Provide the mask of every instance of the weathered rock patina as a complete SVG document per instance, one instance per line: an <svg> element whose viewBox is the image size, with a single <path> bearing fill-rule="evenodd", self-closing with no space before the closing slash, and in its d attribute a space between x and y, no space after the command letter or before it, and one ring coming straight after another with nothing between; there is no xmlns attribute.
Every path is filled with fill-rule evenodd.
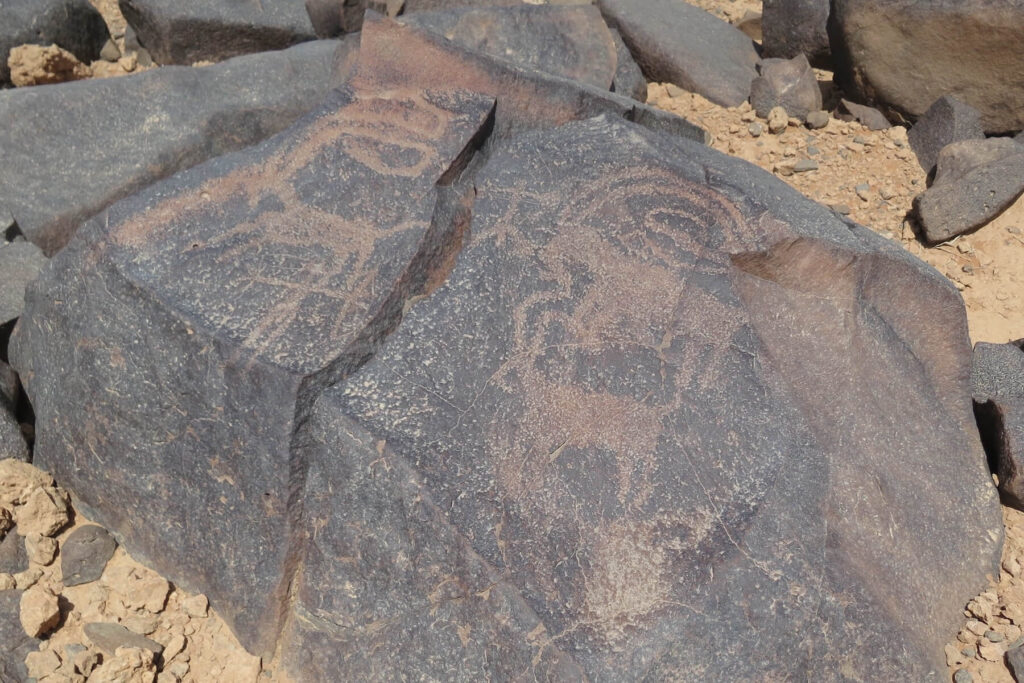
<svg viewBox="0 0 1024 683"><path fill-rule="evenodd" d="M32 286L13 346L13 360L37 409L36 461L52 469L89 512L139 556L186 588L205 592L248 648L280 661L295 680L566 680L848 678L922 681L942 670L942 648L1000 556L1001 516L970 406L971 353L962 301L949 281L896 246L803 197L772 176L687 138L700 131L614 94L473 54L420 29L371 16L364 24L358 74L320 109L272 140L184 172L112 207L84 228Z"/></svg>
<svg viewBox="0 0 1024 683"><path fill-rule="evenodd" d="M35 87L0 92L0 146L4 151L4 163L0 165L0 203L6 206L27 238L51 254L63 247L80 224L111 204L162 178L216 156L248 146L282 130L319 103L345 74L337 65L358 48L358 36L339 41L317 41L281 51L241 57L205 68L169 67L117 79L97 79L54 87Z"/></svg>

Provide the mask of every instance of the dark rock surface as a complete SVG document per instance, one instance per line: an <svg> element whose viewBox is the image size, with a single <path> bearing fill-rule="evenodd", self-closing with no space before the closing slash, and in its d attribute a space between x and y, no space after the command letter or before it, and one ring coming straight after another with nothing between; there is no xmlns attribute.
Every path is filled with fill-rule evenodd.
<svg viewBox="0 0 1024 683"><path fill-rule="evenodd" d="M991 138L983 140L967 140L950 144L943 148L938 157L933 185L915 198L914 205L925 239L932 243L941 242L984 225L1008 208L1024 191L1024 149L1010 138Z"/></svg>
<svg viewBox="0 0 1024 683"><path fill-rule="evenodd" d="M83 631L91 643L108 655L113 655L117 649L123 647L149 650L158 656L163 650L162 645L117 623L95 622L85 624Z"/></svg>
<svg viewBox="0 0 1024 683"><path fill-rule="evenodd" d="M62 583L67 587L91 582L100 578L107 564L117 547L117 542L107 530L97 525L84 525L72 532L62 544L60 556Z"/></svg>
<svg viewBox="0 0 1024 683"><path fill-rule="evenodd" d="M618 30L648 80L671 83L725 106L736 106L748 99L752 80L757 76L756 67L759 60L753 41L736 28L699 8L676 0L599 0L598 4L608 23Z"/></svg>
<svg viewBox="0 0 1024 683"><path fill-rule="evenodd" d="M28 679L28 672L24 662L26 656L38 648L40 641L27 635L20 624L20 600L22 591L12 590L0 591L0 683L22 683Z"/></svg>
<svg viewBox="0 0 1024 683"><path fill-rule="evenodd" d="M827 24L830 11L830 0L764 0L761 20L763 53L765 57L790 59L803 53L816 66L829 66L831 58Z"/></svg>
<svg viewBox="0 0 1024 683"><path fill-rule="evenodd" d="M33 280L49 260L36 245L23 241L8 243L0 242L0 327L16 319L20 314L24 304L24 291L27 284Z"/></svg>
<svg viewBox="0 0 1024 683"><path fill-rule="evenodd" d="M822 94L813 70L806 57L801 54L791 59L764 59L759 66L760 75L752 82L750 101L758 116L767 119L770 111L777 106L781 106L789 116L805 121L810 112L820 111L822 107Z"/></svg>
<svg viewBox="0 0 1024 683"><path fill-rule="evenodd" d="M891 124L882 112L875 108L868 106L856 103L846 99L840 99L840 110L846 112L845 117L849 120L856 120L865 126L870 130L885 130L891 127Z"/></svg>
<svg viewBox="0 0 1024 683"><path fill-rule="evenodd" d="M633 58L617 29L609 29L615 45L617 59L616 70L612 91L645 103L647 99L647 82L639 66Z"/></svg>
<svg viewBox="0 0 1024 683"><path fill-rule="evenodd" d="M405 24L434 32L470 50L514 63L522 67L580 81L604 90L610 89L616 76L617 58L615 42L599 11L594 6L527 6L492 8L467 8L444 11L414 13L402 19Z"/></svg>
<svg viewBox="0 0 1024 683"><path fill-rule="evenodd" d="M986 133L1002 133L1024 129L1024 85L1021 80L1024 67L1024 0L834 0L830 31L836 66L835 80L856 99L875 103L912 120L924 114L936 99L949 94L980 111Z"/></svg>
<svg viewBox="0 0 1024 683"><path fill-rule="evenodd" d="M16 526L7 531L0 539L0 573L16 574L29 568L29 563L23 537L18 535Z"/></svg>
<svg viewBox="0 0 1024 683"><path fill-rule="evenodd" d="M85 514L123 537L129 550L186 589L201 590L253 652L281 652L283 672L295 680L695 680L826 679L840 669L852 680L921 680L942 669L942 647L962 620L962 607L998 568L1001 517L970 407L970 350L962 301L949 281L889 242L815 204L765 173L686 138L696 130L612 93L474 55L423 30L373 16L364 25L358 74L317 110L274 139L187 170L109 208L86 225L32 286L11 352L38 415L36 460L73 491ZM189 519L188 533L165 520Z"/></svg>
<svg viewBox="0 0 1024 683"><path fill-rule="evenodd" d="M368 10L393 18L400 13L408 14L425 11L444 11L458 9L506 7L523 7L523 0L306 0L306 7L317 37L333 37L343 33L360 31L365 13ZM551 4L566 5L589 5L591 0L564 0Z"/></svg>
<svg viewBox="0 0 1024 683"><path fill-rule="evenodd" d="M316 37L303 0L272 0L264 2L239 2L235 0L119 0L120 9L155 63L189 65L202 60L219 61L245 54L281 49Z"/></svg>
<svg viewBox="0 0 1024 683"><path fill-rule="evenodd" d="M925 113L908 132L909 143L923 169L930 173L936 165L940 152L945 146L958 141L985 138L979 111L951 96L943 96L934 102Z"/></svg>
<svg viewBox="0 0 1024 683"><path fill-rule="evenodd" d="M5 405L0 404L0 459L13 458L22 461L27 461L29 457L28 447L20 427L16 414Z"/></svg>
<svg viewBox="0 0 1024 683"><path fill-rule="evenodd" d="M340 41L321 41L300 45L288 50L241 57L206 68L168 67L118 79L102 79L0 92L0 146L4 151L4 163L0 165L0 203L7 206L27 238L51 254L60 249L82 222L114 202L162 178L216 156L245 147L278 132L319 103L338 79L334 62L357 48L357 36Z"/></svg>
<svg viewBox="0 0 1024 683"><path fill-rule="evenodd" d="M1024 354L1020 342L1003 344L979 343L975 346L972 378L973 382L973 398L980 432L994 472L998 476L1000 493L1004 503L1024 510Z"/></svg>
<svg viewBox="0 0 1024 683"><path fill-rule="evenodd" d="M8 56L11 49L22 44L57 45L67 50L86 63L97 58L109 35L107 27L102 17L87 0L4 0L0 5L0 85L10 84Z"/></svg>

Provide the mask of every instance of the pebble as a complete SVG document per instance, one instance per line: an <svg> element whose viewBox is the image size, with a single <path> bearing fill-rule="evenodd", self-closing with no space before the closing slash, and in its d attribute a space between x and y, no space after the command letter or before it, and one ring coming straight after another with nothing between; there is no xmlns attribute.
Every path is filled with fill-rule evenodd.
<svg viewBox="0 0 1024 683"><path fill-rule="evenodd" d="M815 111L808 114L806 122L808 127L812 129L820 129L826 127L830 119L829 113L825 111Z"/></svg>
<svg viewBox="0 0 1024 683"><path fill-rule="evenodd" d="M808 146L806 149L807 154L811 156L815 156L819 154L821 152L820 151L817 147L813 146Z"/></svg>
<svg viewBox="0 0 1024 683"><path fill-rule="evenodd" d="M777 134L783 132L788 127L789 121L786 111L781 107L775 107L769 112L767 120L769 132L773 134Z"/></svg>
<svg viewBox="0 0 1024 683"><path fill-rule="evenodd" d="M65 497L56 489L49 487L35 488L28 496L23 506L15 510L19 532L23 535L37 534L48 537L52 536L67 524L69 520L67 502Z"/></svg>
<svg viewBox="0 0 1024 683"><path fill-rule="evenodd" d="M37 584L24 592L21 597L19 615L20 621L23 629L30 637L38 638L48 633L60 622L60 611L57 596L45 587Z"/></svg>
<svg viewBox="0 0 1024 683"><path fill-rule="evenodd" d="M750 123L748 127L748 131L751 136L756 138L762 134L764 130L764 126L759 122L755 122Z"/></svg>
<svg viewBox="0 0 1024 683"><path fill-rule="evenodd" d="M35 564L46 566L52 562L56 554L58 547L56 539L36 534L32 534L25 537L26 552L30 561Z"/></svg>
<svg viewBox="0 0 1024 683"><path fill-rule="evenodd" d="M182 601L182 607L186 614L191 617L198 618L207 617L208 601L205 595L198 594Z"/></svg>
<svg viewBox="0 0 1024 683"><path fill-rule="evenodd" d="M31 568L13 575L17 590L26 590L32 587L39 581L43 574L41 570L37 568Z"/></svg>
<svg viewBox="0 0 1024 683"><path fill-rule="evenodd" d="M953 679L955 683L973 683L973 677L970 672L965 669L958 669L955 673Z"/></svg>
<svg viewBox="0 0 1024 683"><path fill-rule="evenodd" d="M967 274L973 274L974 270L972 266L970 264L966 264L962 267L961 271Z"/></svg>
<svg viewBox="0 0 1024 683"><path fill-rule="evenodd" d="M799 173L807 172L817 170L819 167L818 163L814 160L810 159L802 159L795 164L793 168L794 172Z"/></svg>
<svg viewBox="0 0 1024 683"><path fill-rule="evenodd" d="M866 183L862 183L854 187L856 195L863 201L868 201L870 197L869 193L870 185Z"/></svg>
<svg viewBox="0 0 1024 683"><path fill-rule="evenodd" d="M844 204L833 204L829 207L833 209L832 210L841 215L848 215L852 212L849 206Z"/></svg>
<svg viewBox="0 0 1024 683"><path fill-rule="evenodd" d="M98 648L108 654L115 654L119 648L126 648L147 650L158 656L163 650L163 646L152 640L132 631L121 625L114 623L93 622L85 625L84 630L85 636Z"/></svg>
<svg viewBox="0 0 1024 683"><path fill-rule="evenodd" d="M987 630L984 635L990 642L995 643L1001 642L1005 640L1005 636L1001 633L991 630Z"/></svg>
<svg viewBox="0 0 1024 683"><path fill-rule="evenodd" d="M102 527L95 525L85 525L73 531L64 542L61 554L61 569L64 586L71 586L83 584L99 579L116 548L117 544L113 537Z"/></svg>
<svg viewBox="0 0 1024 683"><path fill-rule="evenodd" d="M168 662L174 659L174 657L184 650L187 641L184 636L179 634L171 638L166 645L163 652L163 658L164 662Z"/></svg>

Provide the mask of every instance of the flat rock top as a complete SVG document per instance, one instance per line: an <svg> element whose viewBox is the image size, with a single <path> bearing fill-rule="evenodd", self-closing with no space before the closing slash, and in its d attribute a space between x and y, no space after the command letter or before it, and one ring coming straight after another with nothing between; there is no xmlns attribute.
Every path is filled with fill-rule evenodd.
<svg viewBox="0 0 1024 683"><path fill-rule="evenodd" d="M344 88L332 94L325 105L296 128L247 151L218 159L178 176L169 183L113 207L109 219L113 257L125 274L210 334L230 339L267 361L300 370L318 368L335 357L369 321L399 279L431 223L436 199L435 188L488 118L494 101L481 95L388 93L377 96L359 96Z"/></svg>

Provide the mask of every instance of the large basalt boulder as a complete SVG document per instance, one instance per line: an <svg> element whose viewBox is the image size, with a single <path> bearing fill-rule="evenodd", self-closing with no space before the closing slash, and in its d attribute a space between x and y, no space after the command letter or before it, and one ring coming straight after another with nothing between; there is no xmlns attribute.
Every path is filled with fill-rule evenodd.
<svg viewBox="0 0 1024 683"><path fill-rule="evenodd" d="M515 63L520 66L576 80L606 90L611 88L616 75L617 64L616 43L596 6L519 6L502 8L475 8L415 13L403 18L404 24L434 32L470 50Z"/></svg>
<svg viewBox="0 0 1024 683"><path fill-rule="evenodd" d="M274 139L193 168L117 204L87 224L33 285L11 350L37 411L36 461L53 470L88 512L179 585L205 592L247 647L262 654L280 653L282 674L296 680L660 680L687 675L712 680L836 677L918 681L942 669L941 650L999 557L1001 520L970 405L970 351L962 302L947 280L900 249L807 200L769 175L685 137L692 131L611 93L470 54L432 34L371 16L363 28L359 73L319 109Z"/></svg>
<svg viewBox="0 0 1024 683"><path fill-rule="evenodd" d="M1024 129L1024 49L1024 0L834 0L829 29L836 63L836 78L847 92L875 103L912 120L920 116L941 96L952 95L978 110L986 133L1002 133Z"/></svg>
<svg viewBox="0 0 1024 683"><path fill-rule="evenodd" d="M762 27L764 57L791 59L802 53L814 64L820 66L830 66L831 55L827 24L830 11L830 0L763 0Z"/></svg>
<svg viewBox="0 0 1024 683"><path fill-rule="evenodd" d="M27 238L51 254L63 247L81 223L112 203L162 178L216 156L245 147L278 132L318 104L343 75L335 63L357 51L357 36L342 40L312 42L281 51L241 57L205 68L168 67L118 79L105 79L0 92L0 144L5 156L0 167L0 205L6 205Z"/></svg>
<svg viewBox="0 0 1024 683"><path fill-rule="evenodd" d="M1024 352L1021 341L1003 344L979 343L975 346L973 365L973 398L980 432L994 471L998 478L998 487L1004 502L1024 511Z"/></svg>
<svg viewBox="0 0 1024 683"><path fill-rule="evenodd" d="M199 61L219 61L244 54L281 49L316 37L303 0L270 0L266 2L239 2L235 0L119 0L120 9L143 45L158 64L177 64L190 65Z"/></svg>
<svg viewBox="0 0 1024 683"><path fill-rule="evenodd" d="M724 106L737 106L749 98L751 83L757 75L756 67L759 57L752 40L736 28L701 9L678 0L599 0L598 5L609 24L618 30L648 80L672 83Z"/></svg>
<svg viewBox="0 0 1024 683"><path fill-rule="evenodd" d="M931 173L937 162L941 150L949 144L965 140L979 140L985 137L978 111L951 96L943 96L934 102L908 132L909 143L925 173Z"/></svg>
<svg viewBox="0 0 1024 683"><path fill-rule="evenodd" d="M10 84L10 70L8 64L8 56L12 48L25 44L49 45L57 44L85 62L97 59L104 44L109 38L109 32L103 18L88 0L4 0L0 5L0 86Z"/></svg>

